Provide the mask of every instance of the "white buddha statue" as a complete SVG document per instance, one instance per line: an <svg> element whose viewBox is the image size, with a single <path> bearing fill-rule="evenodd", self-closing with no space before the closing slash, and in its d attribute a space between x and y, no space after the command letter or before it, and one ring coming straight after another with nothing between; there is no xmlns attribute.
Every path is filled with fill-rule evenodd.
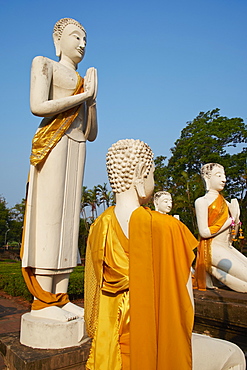
<svg viewBox="0 0 247 370"><path fill-rule="evenodd" d="M171 194L169 192L165 191L159 191L154 194L154 201L155 211L157 211L163 214L167 214L171 211L173 203ZM180 218L178 214L172 216L179 220Z"/></svg>
<svg viewBox="0 0 247 370"><path fill-rule="evenodd" d="M226 182L226 178L223 166L216 163L208 163L201 168L201 175L204 181L206 189L206 194L195 201L196 214L199 232L201 240L198 248L198 252L195 277L197 281L197 287L202 290L213 287L210 275L214 276L217 279L233 290L240 292L247 292L247 258L232 245L232 230L236 233L238 228L240 211L237 199L232 199L230 203L226 201L220 193L224 188Z"/></svg>
<svg viewBox="0 0 247 370"><path fill-rule="evenodd" d="M85 158L86 140L94 141L97 135L96 99L97 87L97 76L95 68L89 68L83 80L76 71L78 65L84 57L87 39L86 32L82 25L73 19L65 18L58 21L54 27L53 38L59 62L42 56L35 57L32 63L30 100L31 110L34 115L44 117L33 139L28 193L26 209L26 221L23 239L23 254L22 261L23 273L29 289L35 298L32 307L31 314L37 317L54 319L65 322L83 316L83 309L69 302L67 292L69 277L78 260L78 239L82 184Z"/></svg>
<svg viewBox="0 0 247 370"><path fill-rule="evenodd" d="M159 191L154 194L154 201L155 211L157 211L164 214L168 214L171 211L172 207L172 198L170 193L166 191Z"/></svg>

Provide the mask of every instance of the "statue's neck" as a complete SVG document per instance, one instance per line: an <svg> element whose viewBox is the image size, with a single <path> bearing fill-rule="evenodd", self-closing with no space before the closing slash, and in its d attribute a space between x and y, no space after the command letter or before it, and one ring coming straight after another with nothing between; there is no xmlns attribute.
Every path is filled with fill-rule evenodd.
<svg viewBox="0 0 247 370"><path fill-rule="evenodd" d="M61 59L60 59L59 63L70 69L74 70L75 72L77 69L77 64L71 60L71 59L66 56L62 55Z"/></svg>
<svg viewBox="0 0 247 370"><path fill-rule="evenodd" d="M206 200L207 198L208 205L212 204L213 201L218 197L219 193L217 190L209 189L206 193L204 197L205 197Z"/></svg>
<svg viewBox="0 0 247 370"><path fill-rule="evenodd" d="M121 193L116 193L116 199L115 214L122 229L127 238L128 237L129 231L129 221L131 217L133 211L139 207L140 203L139 199L135 190L136 189L130 189Z"/></svg>
<svg viewBox="0 0 247 370"><path fill-rule="evenodd" d="M219 191L213 189L209 189L206 193L206 194L214 196L212 195L214 195L218 196L219 192Z"/></svg>

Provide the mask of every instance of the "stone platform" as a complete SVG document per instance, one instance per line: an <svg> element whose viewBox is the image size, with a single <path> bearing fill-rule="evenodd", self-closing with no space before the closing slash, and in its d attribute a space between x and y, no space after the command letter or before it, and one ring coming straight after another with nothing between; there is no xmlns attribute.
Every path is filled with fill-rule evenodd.
<svg viewBox="0 0 247 370"><path fill-rule="evenodd" d="M218 338L228 340L235 343L247 354L247 294L233 292L229 290L219 289L215 290L207 290L206 292L194 291L195 303L195 320L194 331L198 333L205 334ZM86 361L89 354L90 346L90 341L80 346L62 349L50 350L33 349L20 344L19 339L19 332L11 333L3 330L0 339L0 354L2 354L9 370L63 370L67 369L76 370L84 370ZM9 316L7 316L6 325L10 322ZM0 321L0 333L1 331L1 325L4 321ZM16 326L16 331L20 328Z"/></svg>
<svg viewBox="0 0 247 370"><path fill-rule="evenodd" d="M218 338L228 340L236 344L247 354L247 293L238 293L230 290L220 289L208 290L205 293L194 289L195 307L195 316L194 331L198 333L205 334Z"/></svg>
<svg viewBox="0 0 247 370"><path fill-rule="evenodd" d="M3 355L7 370L63 370L67 369L72 370L85 370L85 365L89 354L91 341L88 338L88 341L80 346L73 347L62 349L44 350L46 349L33 349L20 344L19 332L15 333L4 334L0 335L0 353Z"/></svg>

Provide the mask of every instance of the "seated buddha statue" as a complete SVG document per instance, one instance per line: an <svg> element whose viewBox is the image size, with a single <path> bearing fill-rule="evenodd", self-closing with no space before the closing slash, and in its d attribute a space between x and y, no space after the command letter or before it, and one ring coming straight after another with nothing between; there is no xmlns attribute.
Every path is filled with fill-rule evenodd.
<svg viewBox="0 0 247 370"><path fill-rule="evenodd" d="M220 193L224 188L226 181L224 167L216 163L207 163L201 169L201 175L205 185L206 191L205 195L199 198L195 202L195 206L197 222L200 236L195 273L195 284L198 289L203 290L214 287L210 278L212 276L233 290L239 292L247 292L247 258L232 245L232 235L236 235L239 225L240 209L237 199L233 199L228 203Z"/></svg>

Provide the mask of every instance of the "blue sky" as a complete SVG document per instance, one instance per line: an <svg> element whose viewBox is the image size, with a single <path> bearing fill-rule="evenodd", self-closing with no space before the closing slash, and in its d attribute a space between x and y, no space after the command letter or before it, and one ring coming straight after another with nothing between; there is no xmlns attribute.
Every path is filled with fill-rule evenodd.
<svg viewBox="0 0 247 370"><path fill-rule="evenodd" d="M87 30L88 40L86 55L78 70L82 76L88 67L93 66L98 69L99 87L97 102L98 110L99 134L97 140L87 145L87 155L84 184L90 188L107 181L105 166L105 155L111 143L124 138L138 138L148 143L154 151L155 156L161 155L170 156L170 149L178 138L187 121L193 120L199 112L219 108L223 116L247 118L247 0L159 0L145 1L133 0L117 1L111 0L79 1L75 3L69 1L1 0L1 20L0 24L1 42L1 53L0 64L1 76L0 93L1 99L0 194L6 198L9 206L19 203L25 194L25 185L29 168L29 157L32 137L39 124L40 118L33 116L30 111L29 100L30 67L33 58L39 54L56 60L52 37L52 29L57 20L64 17L71 17L81 22Z"/></svg>

